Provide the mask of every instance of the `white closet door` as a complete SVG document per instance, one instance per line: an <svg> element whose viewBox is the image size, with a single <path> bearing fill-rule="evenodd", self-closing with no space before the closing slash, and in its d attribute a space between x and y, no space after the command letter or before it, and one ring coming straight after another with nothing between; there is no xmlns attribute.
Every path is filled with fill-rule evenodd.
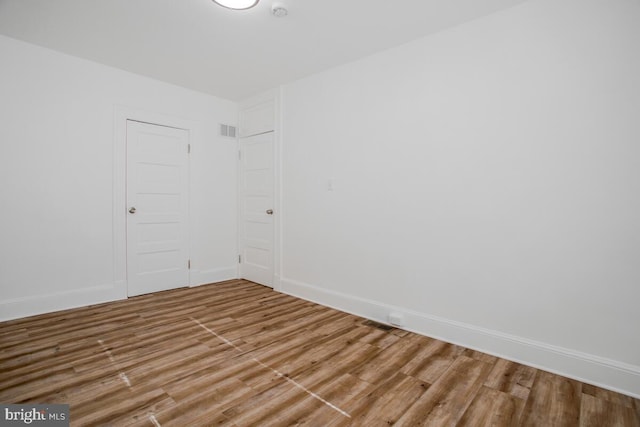
<svg viewBox="0 0 640 427"><path fill-rule="evenodd" d="M188 197L188 154L189 134L186 130L132 121L127 121L127 269L128 295L132 296L186 286L189 284Z"/></svg>
<svg viewBox="0 0 640 427"><path fill-rule="evenodd" d="M269 132L240 139L240 244L241 252L240 277L271 287L273 283L274 257L274 225L273 218L277 213L273 211L274 201L274 132Z"/></svg>

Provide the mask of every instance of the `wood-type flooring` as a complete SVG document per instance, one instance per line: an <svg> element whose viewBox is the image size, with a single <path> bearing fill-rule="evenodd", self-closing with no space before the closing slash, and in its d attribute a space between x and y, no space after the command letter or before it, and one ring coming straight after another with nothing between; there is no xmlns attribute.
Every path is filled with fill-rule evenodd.
<svg viewBox="0 0 640 427"><path fill-rule="evenodd" d="M397 329L386 329L365 319L283 294L241 279L211 285L156 293L115 302L0 323L0 403L69 403L72 426L319 426L529 426L640 427L640 402L636 399L465 348Z"/></svg>

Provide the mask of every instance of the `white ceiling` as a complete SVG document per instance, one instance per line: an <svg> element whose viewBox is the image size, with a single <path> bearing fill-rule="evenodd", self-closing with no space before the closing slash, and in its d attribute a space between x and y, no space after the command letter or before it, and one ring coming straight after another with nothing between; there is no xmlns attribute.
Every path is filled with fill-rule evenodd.
<svg viewBox="0 0 640 427"><path fill-rule="evenodd" d="M527 0L283 0L290 12L286 18L274 18L269 11L274 0L261 0L257 7L244 11L234 11L220 7L210 0L0 0L0 34L178 85L236 101L296 79L409 41L521 3Z"/></svg>

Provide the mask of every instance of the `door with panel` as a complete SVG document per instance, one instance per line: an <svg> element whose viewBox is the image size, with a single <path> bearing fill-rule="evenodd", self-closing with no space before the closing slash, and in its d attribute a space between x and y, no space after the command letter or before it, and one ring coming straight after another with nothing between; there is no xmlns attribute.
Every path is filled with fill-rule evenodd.
<svg viewBox="0 0 640 427"><path fill-rule="evenodd" d="M239 187L240 211L240 277L269 287L273 287L274 251L274 140L274 132L267 132L262 134L245 137L240 139L240 183Z"/></svg>
<svg viewBox="0 0 640 427"><path fill-rule="evenodd" d="M189 239L188 218L189 168L189 134L187 130L128 120L127 125L127 270L128 296L132 296L187 286L189 282Z"/></svg>

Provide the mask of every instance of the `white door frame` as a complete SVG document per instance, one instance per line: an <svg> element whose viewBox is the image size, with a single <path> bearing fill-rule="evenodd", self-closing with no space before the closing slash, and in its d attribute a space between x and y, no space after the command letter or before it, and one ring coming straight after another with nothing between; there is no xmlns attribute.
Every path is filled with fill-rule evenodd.
<svg viewBox="0 0 640 427"><path fill-rule="evenodd" d="M274 189L275 185L273 159L275 141L273 131L241 137L239 141L241 156L239 162L238 190L239 212L239 252L242 258L239 268L239 276L273 288L273 283L275 267L274 251L275 241L275 219L279 214L274 207ZM255 169L256 165L251 168L247 169L247 163L256 147L270 147L266 158L259 156L259 162L262 167L269 163L270 173L263 176L264 181L268 179L272 182L265 188L258 189L253 186L258 184L253 180L252 190L248 190L246 177L248 173L261 173L261 168ZM270 230L268 242L259 237L254 236L250 237L247 229L250 225L262 229L266 228ZM268 250L268 262L255 264L250 261L249 252L255 254L264 250ZM265 195L269 200L258 211L248 208L247 203L249 199L259 204ZM258 159L253 157L254 162Z"/></svg>
<svg viewBox="0 0 640 427"><path fill-rule="evenodd" d="M129 213L127 221L127 293L129 297L188 286L190 281L189 220L189 163L190 153L189 133L184 129L128 120L127 139L127 207ZM171 200L171 196L165 195L167 191L179 194L177 211L161 204L156 206L147 199L149 192L155 194L152 199L162 198L165 202ZM154 182L154 178L171 179L162 183ZM158 264L158 258L166 259ZM172 175L177 170L177 176Z"/></svg>
<svg viewBox="0 0 640 427"><path fill-rule="evenodd" d="M127 250L126 217L127 212L126 197L127 121L130 120L188 130L192 153L197 147L197 135L201 134L201 125L197 122L174 117L159 113L122 106L115 106L114 111L113 191L113 198L112 202L113 210L113 254L114 264L113 268L114 282L118 296L123 299L127 299ZM188 239L188 251L191 257L193 253L193 239L191 212L191 206L189 206L187 217ZM190 188L191 177L193 172L190 164L188 190L189 205L191 205ZM189 286L191 286L192 275L189 271Z"/></svg>
<svg viewBox="0 0 640 427"><path fill-rule="evenodd" d="M274 216L273 221L274 230L273 253L273 274L272 285L274 290L281 291L282 264L282 250L281 246L282 242L282 221L283 209L281 197L282 191L281 173L282 119L282 88L278 88L264 93L241 103L239 110L239 117L242 111L250 110L266 103L273 103L275 114L273 127L274 139L273 168L274 174L273 178L274 182L273 201ZM242 210L240 197L238 197L237 210L237 222L238 226L237 235L238 255L241 251L240 227L242 219ZM238 196L241 194L240 181L240 163L238 160L238 177L236 189ZM239 118L238 122L239 126L239 130L238 134L242 136L242 120ZM237 145L238 153L240 150L240 137L237 137ZM238 278L240 275L240 266L238 266Z"/></svg>

